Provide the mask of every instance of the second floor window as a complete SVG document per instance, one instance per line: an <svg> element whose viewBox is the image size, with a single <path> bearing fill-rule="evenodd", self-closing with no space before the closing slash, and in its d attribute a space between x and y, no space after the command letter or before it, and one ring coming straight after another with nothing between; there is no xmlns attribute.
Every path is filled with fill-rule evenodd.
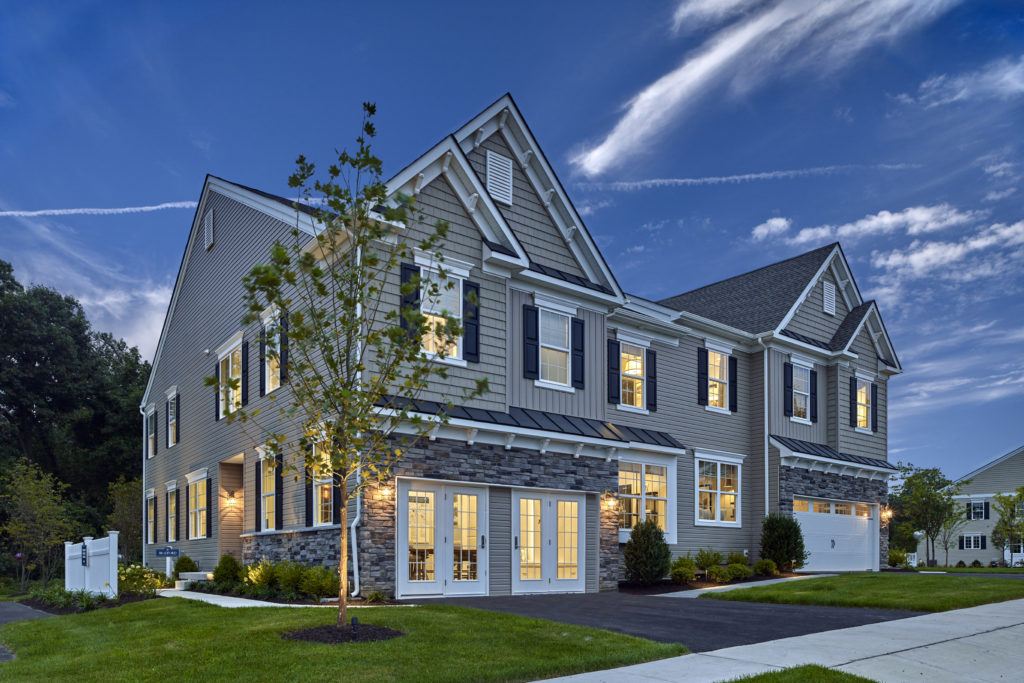
<svg viewBox="0 0 1024 683"><path fill-rule="evenodd" d="M856 383L856 427L860 429L871 430L871 383L863 379L857 378Z"/></svg>
<svg viewBox="0 0 1024 683"><path fill-rule="evenodd" d="M569 386L570 363L569 328L570 316L545 309L541 309L539 313L540 327L540 380L547 382Z"/></svg>
<svg viewBox="0 0 1024 683"><path fill-rule="evenodd" d="M156 418L155 411L151 411L146 414L146 426L147 432L146 455L150 458L154 456L156 447Z"/></svg>
<svg viewBox="0 0 1024 683"><path fill-rule="evenodd" d="M240 384L242 375L242 350L241 345L237 345L222 356L219 361L220 416L225 416L240 408L242 404L241 388Z"/></svg>
<svg viewBox="0 0 1024 683"><path fill-rule="evenodd" d="M728 409L728 355L708 349L708 405L722 409Z"/></svg>
<svg viewBox="0 0 1024 683"><path fill-rule="evenodd" d="M975 502L973 501L968 504L967 515L969 520L981 520L986 518L986 506L985 502Z"/></svg>
<svg viewBox="0 0 1024 683"><path fill-rule="evenodd" d="M147 498L147 543L152 544L156 543L156 501L155 497L151 496Z"/></svg>
<svg viewBox="0 0 1024 683"><path fill-rule="evenodd" d="M264 335L266 347L264 357L264 365L263 369L265 381L264 393L269 393L280 387L281 383L281 331L279 315L264 322Z"/></svg>
<svg viewBox="0 0 1024 683"><path fill-rule="evenodd" d="M167 447L174 446L177 442L177 424L178 418L177 411L178 407L177 394L173 394L168 397L166 406L167 424Z"/></svg>
<svg viewBox="0 0 1024 683"><path fill-rule="evenodd" d="M646 408L645 385L645 349L639 346L623 342L620 347L621 395L621 404L640 409Z"/></svg>
<svg viewBox="0 0 1024 683"><path fill-rule="evenodd" d="M802 420L809 420L810 388L810 369L799 365L793 365L793 417Z"/></svg>
<svg viewBox="0 0 1024 683"><path fill-rule="evenodd" d="M426 319L428 330L421 338L423 350L430 354L443 355L448 358L461 359L462 337L445 334L446 316L454 318L460 326L462 321L463 284L462 279L449 273L443 279L438 272L424 267L420 269L421 291L428 292L436 285L437 293L433 296L423 295L421 301L421 311Z"/></svg>

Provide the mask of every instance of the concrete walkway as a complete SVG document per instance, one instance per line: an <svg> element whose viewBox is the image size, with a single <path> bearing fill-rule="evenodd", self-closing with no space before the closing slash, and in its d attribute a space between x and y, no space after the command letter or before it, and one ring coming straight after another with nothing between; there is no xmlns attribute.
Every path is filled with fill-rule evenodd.
<svg viewBox="0 0 1024 683"><path fill-rule="evenodd" d="M759 587L808 579L838 576L835 574L816 574L810 575L791 577L717 586L700 589L696 589L652 595L655 597L686 598L692 599L698 598L705 594L723 592L734 590Z"/></svg>
<svg viewBox="0 0 1024 683"><path fill-rule="evenodd" d="M581 682L614 681L640 682L645 681L727 681L739 677L807 664L817 664L880 681L1019 681L1024 667L1024 653L1019 646L1024 640L1024 599L982 606L723 649L564 678L555 680Z"/></svg>

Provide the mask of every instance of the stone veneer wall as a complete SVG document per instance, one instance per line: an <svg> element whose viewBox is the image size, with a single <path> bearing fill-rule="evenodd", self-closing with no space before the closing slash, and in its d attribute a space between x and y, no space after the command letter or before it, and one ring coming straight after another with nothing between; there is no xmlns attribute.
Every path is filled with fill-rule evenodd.
<svg viewBox="0 0 1024 683"><path fill-rule="evenodd" d="M801 468L782 466L780 470L779 485L779 511L788 514L792 514L794 496L806 496L875 503L881 506L886 505L888 500L888 480L878 480L820 472L816 472ZM888 546L889 542L887 530L880 526L879 537L880 568L888 565Z"/></svg>
<svg viewBox="0 0 1024 683"><path fill-rule="evenodd" d="M393 596L396 585L396 554L395 520L396 488L394 476L402 476L482 484L559 489L603 493L616 491L618 484L618 462L600 459L548 453L542 456L538 451L479 444L469 446L459 441L439 439L435 441L424 441L407 451L387 482L366 487L363 492L362 520L358 530L360 581L362 595L376 589ZM336 565L338 560L338 530L334 527L324 530L249 535L243 538L243 561L248 564L264 557L273 560L291 559L308 564ZM598 585L600 590L615 589L619 571L618 510L606 504L603 495L599 500L601 537L599 543Z"/></svg>

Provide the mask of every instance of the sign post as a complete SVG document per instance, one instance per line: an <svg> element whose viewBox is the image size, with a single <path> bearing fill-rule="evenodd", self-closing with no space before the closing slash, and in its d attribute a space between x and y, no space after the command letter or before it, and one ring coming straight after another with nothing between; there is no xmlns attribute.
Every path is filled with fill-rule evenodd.
<svg viewBox="0 0 1024 683"><path fill-rule="evenodd" d="M175 558L179 556L179 549L168 546L156 549L156 557L162 557L166 558L165 563L165 575L169 577L172 575L172 558Z"/></svg>

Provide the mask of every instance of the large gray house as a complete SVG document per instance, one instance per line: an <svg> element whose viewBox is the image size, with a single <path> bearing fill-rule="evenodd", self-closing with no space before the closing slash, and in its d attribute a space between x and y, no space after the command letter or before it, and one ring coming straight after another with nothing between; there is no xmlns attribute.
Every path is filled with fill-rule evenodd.
<svg viewBox="0 0 1024 683"><path fill-rule="evenodd" d="M887 548L879 517L887 498L887 383L902 371L875 302L863 300L839 243L656 302L623 292L510 96L505 95L388 181L389 192L412 195L429 218L450 222L445 267L479 302L449 363L452 388L488 377L490 392L455 409L450 421L408 452L389 481L372 484L351 502L351 570L356 591L379 589L399 597L596 591L614 586L620 571L620 545L643 516L658 520L675 555L709 547L757 554L762 518L772 510L795 514L803 524L812 570L876 570ZM328 483L283 475L277 461L224 416L238 404L256 407L289 391L287 364L261 360L260 345L266 334L287 335L285 313L268 312L266 321L242 328L242 276L296 225L312 238L318 226L289 200L210 176L205 181L144 397L145 563L163 569L154 549L171 544L209 570L224 552L250 563L262 557L336 564L339 512ZM239 392L220 391L203 383L211 375L242 379ZM432 413L443 393L424 395L417 409ZM432 266L425 261L402 265L407 270Z"/></svg>

